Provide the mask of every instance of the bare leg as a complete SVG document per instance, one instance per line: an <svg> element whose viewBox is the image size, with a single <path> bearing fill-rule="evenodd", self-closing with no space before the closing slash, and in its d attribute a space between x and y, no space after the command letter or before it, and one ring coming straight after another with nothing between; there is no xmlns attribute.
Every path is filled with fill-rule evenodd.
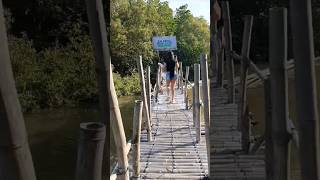
<svg viewBox="0 0 320 180"><path fill-rule="evenodd" d="M175 92L175 86L176 80L171 80L171 94L172 92L171 96L172 94L171 98L171 102L174 102Z"/></svg>
<svg viewBox="0 0 320 180"><path fill-rule="evenodd" d="M169 89L170 81L168 79L166 82L167 90L168 101L169 100L171 99L169 99L170 95L170 87Z"/></svg>

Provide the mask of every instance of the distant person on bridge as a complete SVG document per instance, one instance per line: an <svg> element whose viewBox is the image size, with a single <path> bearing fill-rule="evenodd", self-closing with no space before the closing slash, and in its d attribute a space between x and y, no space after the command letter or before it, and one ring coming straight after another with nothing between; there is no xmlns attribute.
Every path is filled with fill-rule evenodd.
<svg viewBox="0 0 320 180"><path fill-rule="evenodd" d="M176 69L179 68L179 64L172 51L166 52L164 52L164 56L163 58L164 62L164 66L166 70L166 77L167 95L168 95L167 100L168 101L171 103L175 103L175 85L177 78L177 74Z"/></svg>

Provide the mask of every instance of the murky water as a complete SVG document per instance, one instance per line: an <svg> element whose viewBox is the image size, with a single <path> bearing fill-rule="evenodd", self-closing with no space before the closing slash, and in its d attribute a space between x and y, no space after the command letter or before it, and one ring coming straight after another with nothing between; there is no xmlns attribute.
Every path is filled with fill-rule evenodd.
<svg viewBox="0 0 320 180"><path fill-rule="evenodd" d="M253 129L253 133L257 135L261 135L264 131L264 123L265 125L264 119L265 121L264 92L263 87L256 87L258 88L249 89L248 92L248 97L249 107L250 111L254 113L255 117L255 119L258 123ZM296 103L295 92L294 75L291 73L289 73L288 90L289 112L289 118L294 122L296 129L297 127L296 116L296 109L295 105ZM300 176L299 157L298 150L293 143L290 144L291 150L290 158L291 171L292 179L293 177L297 178ZM320 102L320 66L316 67L317 88L318 102ZM320 107L318 104L318 111L320 114Z"/></svg>
<svg viewBox="0 0 320 180"><path fill-rule="evenodd" d="M25 117L33 159L38 179L39 180L69 180L74 179L77 152L79 125L81 122L94 121L98 121L98 107L83 107L81 108L66 108L50 110L47 110L25 114ZM127 138L130 139L132 132L132 121L134 101L138 97L119 97L119 102ZM111 156L112 154L111 162L115 162L115 146L111 145ZM113 144L113 137L111 137L112 141Z"/></svg>

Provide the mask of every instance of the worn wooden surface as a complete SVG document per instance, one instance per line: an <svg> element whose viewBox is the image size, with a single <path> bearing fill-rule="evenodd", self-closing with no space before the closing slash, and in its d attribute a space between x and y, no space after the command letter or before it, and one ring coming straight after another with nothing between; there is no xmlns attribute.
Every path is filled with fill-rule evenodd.
<svg viewBox="0 0 320 180"><path fill-rule="evenodd" d="M238 111L238 104L229 104L228 101L227 91L223 88L215 88L214 85L211 85L211 94L213 102L211 104L211 116L210 139L211 148L210 157L210 179L224 179L255 179L253 180L265 179L265 171L264 154L260 152L253 155L249 155L245 154L241 151L241 132L237 129ZM240 98L237 95L236 100Z"/></svg>
<svg viewBox="0 0 320 180"><path fill-rule="evenodd" d="M166 95L159 95L159 102L153 104L152 127L152 138L151 142L147 142L147 138L146 131L143 131L141 137L141 179L200 179L205 177L208 171L207 164L207 155L204 131L204 124L202 124L200 143L196 144L196 130L193 125L192 114L192 110L185 110L183 94L177 92L176 99L176 103L172 104L169 104L165 101Z"/></svg>

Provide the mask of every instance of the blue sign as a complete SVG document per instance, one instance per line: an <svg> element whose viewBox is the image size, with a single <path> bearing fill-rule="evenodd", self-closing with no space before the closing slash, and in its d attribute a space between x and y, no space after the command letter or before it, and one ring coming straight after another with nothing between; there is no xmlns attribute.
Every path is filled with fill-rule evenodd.
<svg viewBox="0 0 320 180"><path fill-rule="evenodd" d="M152 42L153 40L153 48L158 51L162 51L175 50L177 49L176 38L175 36L155 36L157 37L153 37Z"/></svg>

